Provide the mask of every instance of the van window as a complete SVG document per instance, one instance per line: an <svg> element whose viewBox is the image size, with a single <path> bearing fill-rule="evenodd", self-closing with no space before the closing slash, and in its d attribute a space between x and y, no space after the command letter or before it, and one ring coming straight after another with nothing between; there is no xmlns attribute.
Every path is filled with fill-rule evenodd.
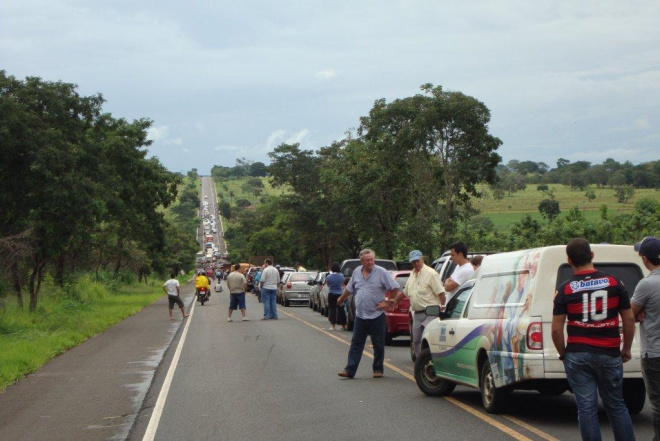
<svg viewBox="0 0 660 441"><path fill-rule="evenodd" d="M468 317L472 319L507 318L513 315L516 310L524 306L529 293L533 288L531 284L533 280L528 269L517 271L513 271L490 274L485 274L479 278L479 286L476 291L468 311Z"/></svg>
<svg viewBox="0 0 660 441"><path fill-rule="evenodd" d="M640 267L638 265L631 263L594 263L595 268L607 274L612 275L621 281L626 288L630 298L631 298L639 281L644 277ZM558 270L557 283L557 287L567 280L572 277L574 273L572 268L567 264L562 264Z"/></svg>
<svg viewBox="0 0 660 441"><path fill-rule="evenodd" d="M448 319L460 318L462 312L465 304L467 301L472 291L473 285L463 289L451 298L447 305L445 318Z"/></svg>

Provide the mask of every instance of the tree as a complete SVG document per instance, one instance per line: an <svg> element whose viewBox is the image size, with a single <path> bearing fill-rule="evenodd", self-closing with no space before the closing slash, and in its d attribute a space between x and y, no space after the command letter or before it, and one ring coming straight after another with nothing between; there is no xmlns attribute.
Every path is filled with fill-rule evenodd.
<svg viewBox="0 0 660 441"><path fill-rule="evenodd" d="M620 186L614 188L615 197L619 203L626 203L635 195L635 190L632 186L628 185Z"/></svg>
<svg viewBox="0 0 660 441"><path fill-rule="evenodd" d="M456 227L460 207L468 205L470 197L478 195L475 185L479 182L493 183L496 179L495 168L502 158L495 152L502 142L487 132L491 114L487 107L476 99L458 92L443 91L442 87L426 84L421 87L423 94L386 103L384 99L377 100L367 117L363 117L358 132L365 141L396 158L405 158L414 153L426 157L428 161L415 161L431 173L439 191L433 194L425 193L423 199L432 205L424 206L421 212L434 212L440 217L441 243L447 245ZM420 180L413 180L408 187L415 193L419 193L415 188L415 184L426 185ZM432 203L438 197L442 204ZM419 168L410 174L415 176Z"/></svg>
<svg viewBox="0 0 660 441"><path fill-rule="evenodd" d="M539 203L538 209L542 216L551 221L557 217L561 212L559 207L559 203L557 201L548 199L544 199Z"/></svg>
<svg viewBox="0 0 660 441"><path fill-rule="evenodd" d="M590 201L593 201L596 197L596 195L594 191L592 190L590 190L585 193L585 197Z"/></svg>

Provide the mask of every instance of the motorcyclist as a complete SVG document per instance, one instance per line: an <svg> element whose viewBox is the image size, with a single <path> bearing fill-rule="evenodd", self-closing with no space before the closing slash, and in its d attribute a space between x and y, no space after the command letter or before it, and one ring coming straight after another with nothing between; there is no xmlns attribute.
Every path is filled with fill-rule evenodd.
<svg viewBox="0 0 660 441"><path fill-rule="evenodd" d="M195 279L196 296L197 294L198 296L200 288L206 288L207 297L210 297L210 282L203 269L199 269L197 272L197 276Z"/></svg>

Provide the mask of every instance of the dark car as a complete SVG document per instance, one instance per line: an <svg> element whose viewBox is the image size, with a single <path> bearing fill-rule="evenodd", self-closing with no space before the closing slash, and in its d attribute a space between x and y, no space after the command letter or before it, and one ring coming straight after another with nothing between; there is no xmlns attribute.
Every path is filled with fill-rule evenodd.
<svg viewBox="0 0 660 441"><path fill-rule="evenodd" d="M385 345L391 345L393 338L405 335L410 335L410 326L408 317L410 306L410 302L409 298L404 296L400 301L398 307L392 312L385 310L386 322L386 336ZM409 270L392 272L395 279L400 286L402 290L405 286L411 273ZM392 298L394 297L388 294L388 298Z"/></svg>

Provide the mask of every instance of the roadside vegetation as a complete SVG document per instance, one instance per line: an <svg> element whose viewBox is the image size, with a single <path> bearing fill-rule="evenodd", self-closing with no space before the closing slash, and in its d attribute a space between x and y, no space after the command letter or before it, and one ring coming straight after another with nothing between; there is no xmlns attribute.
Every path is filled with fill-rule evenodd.
<svg viewBox="0 0 660 441"><path fill-rule="evenodd" d="M62 287L58 286L50 275L44 278L43 296L36 310L31 312L21 308L14 302L7 303L0 311L0 392L20 378L37 370L56 356L77 345L137 312L163 295L160 282L146 285L137 283L133 274L122 272L117 276L110 272L102 272L98 280L94 275L84 274ZM182 276L180 280L184 283L186 276Z"/></svg>

